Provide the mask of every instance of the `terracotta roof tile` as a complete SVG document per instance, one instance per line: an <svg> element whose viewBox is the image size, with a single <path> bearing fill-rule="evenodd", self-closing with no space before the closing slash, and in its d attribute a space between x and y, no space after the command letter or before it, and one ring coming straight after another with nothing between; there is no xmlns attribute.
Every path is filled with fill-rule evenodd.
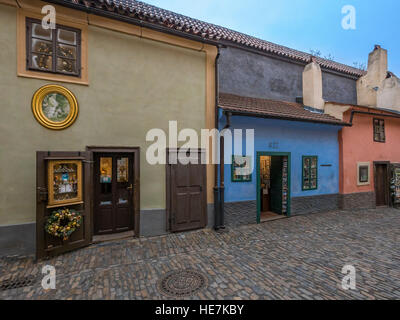
<svg viewBox="0 0 400 320"><path fill-rule="evenodd" d="M223 42L228 44L233 43L241 45L245 47L254 49L285 57L306 63L311 62L312 55L251 36L223 27L192 18L150 5L139 1L131 0L58 0L70 4L78 4L114 12L123 15L163 26L207 39ZM353 67L322 58L316 57L316 61L323 67L336 71L358 77L365 75L364 71Z"/></svg>
<svg viewBox="0 0 400 320"><path fill-rule="evenodd" d="M238 113L258 116L301 121L315 122L339 125L350 125L347 123L339 120L329 115L321 113L309 111L304 108L304 105L298 103L272 100L247 97L224 93L220 93L219 98L219 107L224 110Z"/></svg>

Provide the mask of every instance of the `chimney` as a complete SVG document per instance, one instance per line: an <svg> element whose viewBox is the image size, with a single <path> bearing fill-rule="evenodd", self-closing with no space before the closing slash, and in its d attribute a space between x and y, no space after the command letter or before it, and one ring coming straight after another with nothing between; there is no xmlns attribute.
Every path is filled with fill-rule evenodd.
<svg viewBox="0 0 400 320"><path fill-rule="evenodd" d="M380 45L375 45L374 50L369 54L367 74L358 79L357 84L357 103L364 106L377 107L377 92L379 88L381 88L383 82L386 78L388 70L388 63L387 50L383 49Z"/></svg>
<svg viewBox="0 0 400 320"><path fill-rule="evenodd" d="M390 110L400 111L400 79L396 75L389 71L386 78L383 82L377 93L377 107L379 108L392 109Z"/></svg>
<svg viewBox="0 0 400 320"><path fill-rule="evenodd" d="M325 102L322 97L322 74L321 69L319 65L316 61L315 57L312 57L310 63L305 66L303 73L303 101L304 105L310 107L323 111Z"/></svg>

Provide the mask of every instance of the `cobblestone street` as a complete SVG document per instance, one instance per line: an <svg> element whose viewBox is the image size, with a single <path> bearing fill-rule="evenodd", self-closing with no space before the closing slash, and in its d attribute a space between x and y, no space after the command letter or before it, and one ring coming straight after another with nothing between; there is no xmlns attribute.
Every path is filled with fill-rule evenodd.
<svg viewBox="0 0 400 320"><path fill-rule="evenodd" d="M400 299L400 211L393 209L379 209L350 212L333 212L282 219L258 225L251 225L233 228L220 233L206 230L147 239L119 241L95 245L36 264L29 258L9 258L0 260L0 281L16 277L36 276L36 281L32 286L0 291L0 299L171 299L159 293L158 282L163 276L174 270L193 269L205 274L208 282L206 287L187 299ZM342 276L341 270L345 264L355 265L357 272L357 290L345 291L341 288ZM41 268L45 265L54 265L57 272L57 289L45 291L41 286Z"/></svg>

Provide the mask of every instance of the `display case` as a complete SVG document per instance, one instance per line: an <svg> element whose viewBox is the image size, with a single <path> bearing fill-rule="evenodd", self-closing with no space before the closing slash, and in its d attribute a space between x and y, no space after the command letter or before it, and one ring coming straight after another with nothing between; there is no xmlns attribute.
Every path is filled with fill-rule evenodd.
<svg viewBox="0 0 400 320"><path fill-rule="evenodd" d="M400 164L392 164L391 167L392 178L391 179L391 189L392 201L392 205L397 208L400 207Z"/></svg>
<svg viewBox="0 0 400 320"><path fill-rule="evenodd" d="M232 158L232 164L231 168L232 168L231 176L232 182L251 182L252 180L252 158L249 156L241 156L233 155Z"/></svg>
<svg viewBox="0 0 400 320"><path fill-rule="evenodd" d="M48 208L52 208L56 207L83 203L82 192L82 160L50 160L48 163Z"/></svg>
<svg viewBox="0 0 400 320"><path fill-rule="evenodd" d="M288 157L283 157L282 172L282 214L287 215L288 213L288 202L289 198L288 197L289 189L289 185L288 178L289 180L288 174L289 176L288 169Z"/></svg>

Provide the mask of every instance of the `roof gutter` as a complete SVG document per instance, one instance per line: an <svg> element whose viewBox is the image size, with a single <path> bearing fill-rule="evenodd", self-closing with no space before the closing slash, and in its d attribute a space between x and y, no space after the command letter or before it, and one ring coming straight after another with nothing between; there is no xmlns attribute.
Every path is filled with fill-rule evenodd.
<svg viewBox="0 0 400 320"><path fill-rule="evenodd" d="M352 123L342 122L337 122L339 123L333 122L328 122L309 119L298 119L290 117L280 116L266 115L248 112L233 110L223 110L230 113L231 113L231 115L241 116L245 116L261 118L267 118L283 120L302 122L307 122L323 124L329 125L342 126L352 126ZM224 109L223 107L220 108Z"/></svg>
<svg viewBox="0 0 400 320"><path fill-rule="evenodd" d="M62 0L45 0L46 2L55 4L66 7L86 12L88 14L92 14L105 17L124 22L138 26L147 28L156 31L161 32L180 37L190 40L207 44L215 46L219 46L221 44L219 42L203 38L200 36L193 35L177 30L168 28L164 26L151 23L145 21L130 17L110 11L106 11L98 8L85 6L78 3L66 2Z"/></svg>
<svg viewBox="0 0 400 320"><path fill-rule="evenodd" d="M364 111L352 110L351 113L350 120L350 124L353 125L354 115L357 114L370 115L379 117L383 117L396 118L400 119L400 115L381 114L381 113L370 112Z"/></svg>

